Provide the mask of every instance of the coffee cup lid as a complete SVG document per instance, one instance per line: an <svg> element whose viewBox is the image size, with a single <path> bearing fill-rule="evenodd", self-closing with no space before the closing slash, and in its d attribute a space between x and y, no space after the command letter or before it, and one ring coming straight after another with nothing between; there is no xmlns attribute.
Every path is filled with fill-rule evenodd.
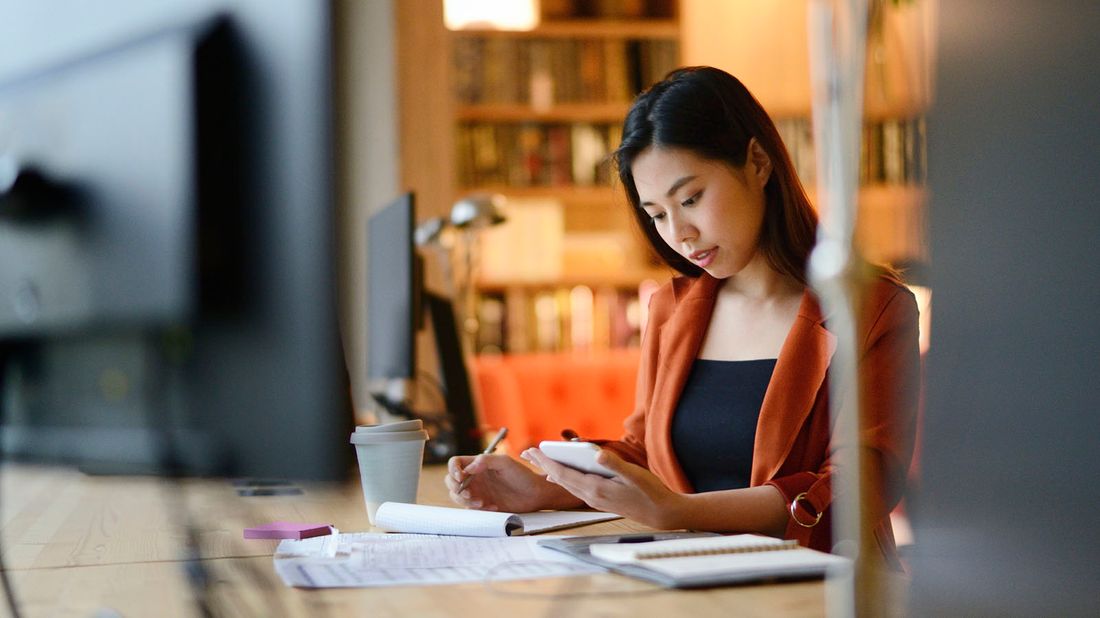
<svg viewBox="0 0 1100 618"><path fill-rule="evenodd" d="M423 421L420 419L407 420L394 422L384 424L362 425L356 427L356 433L374 433L395 432L414 431L423 429Z"/></svg>
<svg viewBox="0 0 1100 618"><path fill-rule="evenodd" d="M350 443L355 444L376 444L411 441L424 441L428 439L428 435L426 431L422 430L414 431L369 432L356 432L351 434Z"/></svg>

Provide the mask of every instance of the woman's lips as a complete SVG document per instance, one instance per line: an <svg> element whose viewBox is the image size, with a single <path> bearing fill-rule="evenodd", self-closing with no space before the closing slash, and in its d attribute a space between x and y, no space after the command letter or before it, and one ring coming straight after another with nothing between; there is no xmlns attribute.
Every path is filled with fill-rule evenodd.
<svg viewBox="0 0 1100 618"><path fill-rule="evenodd" d="M707 250L694 252L688 257L700 267L704 268L712 262L717 252L717 248L713 248Z"/></svg>

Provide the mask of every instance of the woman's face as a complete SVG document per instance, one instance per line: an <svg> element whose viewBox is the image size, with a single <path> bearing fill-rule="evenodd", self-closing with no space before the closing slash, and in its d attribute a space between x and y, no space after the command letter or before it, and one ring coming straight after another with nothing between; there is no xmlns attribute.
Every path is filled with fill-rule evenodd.
<svg viewBox="0 0 1100 618"><path fill-rule="evenodd" d="M740 272L756 255L765 206L764 187L770 174L770 160L757 143L752 141L746 164L740 169L726 163L702 158L685 149L649 147L636 156L632 170L641 205L661 239L673 250L714 277L722 280Z"/></svg>

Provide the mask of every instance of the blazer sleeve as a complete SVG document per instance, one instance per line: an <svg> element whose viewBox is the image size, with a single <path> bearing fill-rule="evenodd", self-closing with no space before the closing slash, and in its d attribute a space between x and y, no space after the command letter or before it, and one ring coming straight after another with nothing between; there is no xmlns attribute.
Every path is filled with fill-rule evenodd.
<svg viewBox="0 0 1100 618"><path fill-rule="evenodd" d="M874 477L864 503L874 521L883 522L903 495L912 454L919 393L919 357L916 301L909 290L895 283L880 282L873 290L865 317L866 328L860 356L860 390L866 423L860 434L861 453ZM829 515L827 510L834 498L832 483L836 454L844 447L829 435L827 456L818 470L801 472L767 481L782 493L788 505L805 492L805 499L798 502L795 509L799 520L811 524L819 514ZM813 546L810 535L826 533L828 526L809 528L801 525L791 516L785 536Z"/></svg>

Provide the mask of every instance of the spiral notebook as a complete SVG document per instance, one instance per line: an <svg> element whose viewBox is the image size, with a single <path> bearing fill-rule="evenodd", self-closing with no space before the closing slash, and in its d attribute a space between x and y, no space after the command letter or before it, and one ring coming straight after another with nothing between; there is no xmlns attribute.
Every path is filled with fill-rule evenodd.
<svg viewBox="0 0 1100 618"><path fill-rule="evenodd" d="M621 573L653 581L665 586L681 588L703 587L769 580L808 579L821 577L831 570L847 568L851 562L844 558L802 547L791 541L750 534L723 536L710 535L702 536L684 534L682 538L671 538L647 541L637 536L601 537L586 543L573 538L569 544L553 541L542 544Z"/></svg>

